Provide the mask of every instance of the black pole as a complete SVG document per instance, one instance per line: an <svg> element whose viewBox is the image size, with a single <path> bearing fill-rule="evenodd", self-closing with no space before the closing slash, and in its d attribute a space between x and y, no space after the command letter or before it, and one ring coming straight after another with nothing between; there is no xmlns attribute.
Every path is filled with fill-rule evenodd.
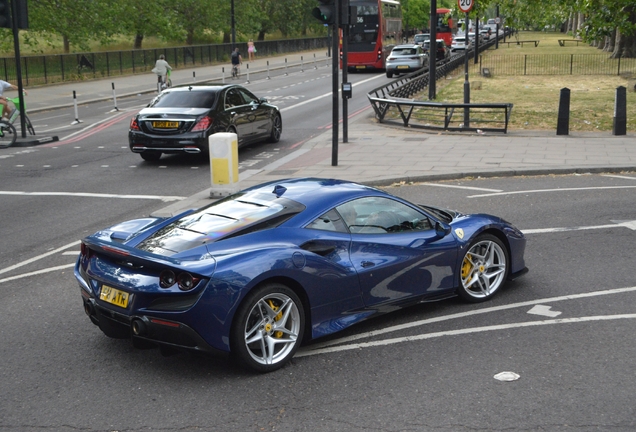
<svg viewBox="0 0 636 432"><path fill-rule="evenodd" d="M343 47L342 68L342 83L348 83L348 39L349 33L348 12L349 0L341 0L342 9L341 10L342 14L341 15L343 38L342 47ZM348 143L348 101L343 92L342 96L343 102L342 114L343 122L343 143Z"/></svg>
<svg viewBox="0 0 636 432"><path fill-rule="evenodd" d="M467 12L465 15L464 31L465 39L464 70L465 74L464 89L464 104L470 104L470 88L468 68L469 61L468 58L469 57L468 46L469 41L468 32L469 24L468 26L469 15ZM464 128L470 127L470 111L469 107L464 107Z"/></svg>
<svg viewBox="0 0 636 432"><path fill-rule="evenodd" d="M613 128L612 135L626 135L626 121L627 123L626 114L626 87L620 86L616 88L615 106L613 122Z"/></svg>
<svg viewBox="0 0 636 432"><path fill-rule="evenodd" d="M234 51L236 42L236 38L235 19L235 15L234 0L231 0L231 37L232 51Z"/></svg>
<svg viewBox="0 0 636 432"><path fill-rule="evenodd" d="M437 0L431 0L430 27L429 61L429 100L435 99L436 95L436 65L437 45L436 41L437 37Z"/></svg>
<svg viewBox="0 0 636 432"><path fill-rule="evenodd" d="M334 23L332 26L332 50L333 54L332 73L332 166L338 166L338 133L339 111L338 86L339 50L339 35L340 9L341 0L335 0L334 15Z"/></svg>
<svg viewBox="0 0 636 432"><path fill-rule="evenodd" d="M562 88L560 92L559 107L558 114L557 131L557 135L569 135L569 126L570 104L570 89L566 88Z"/></svg>
<svg viewBox="0 0 636 432"><path fill-rule="evenodd" d="M474 60L474 64L477 64L478 62L479 44L480 46L479 37L480 37L479 30L479 24L478 13L476 13L475 24L475 41Z"/></svg>
<svg viewBox="0 0 636 432"><path fill-rule="evenodd" d="M24 105L23 88L22 77L21 62L19 44L18 14L18 13L16 0L11 0L11 4L12 22L13 22L12 29L13 33L16 67L17 82L19 98L20 123L21 127L21 134L22 138L26 138L26 127L24 117L25 110Z"/></svg>
<svg viewBox="0 0 636 432"><path fill-rule="evenodd" d="M499 40L498 36L499 26L500 17L499 19L499 5L497 5L496 8L496 26L495 45L495 49L498 49Z"/></svg>

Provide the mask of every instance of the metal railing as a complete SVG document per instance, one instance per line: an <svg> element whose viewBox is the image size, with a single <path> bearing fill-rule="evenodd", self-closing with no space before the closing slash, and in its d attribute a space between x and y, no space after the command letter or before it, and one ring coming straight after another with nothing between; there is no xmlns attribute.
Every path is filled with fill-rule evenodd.
<svg viewBox="0 0 636 432"><path fill-rule="evenodd" d="M447 103L413 100L411 97L427 88L429 83L429 69L422 69L370 91L367 96L374 110L379 122L400 124L406 127L440 130L458 131L497 132L507 133L508 126L513 105L509 103L483 103L479 104ZM435 79L438 80L465 63L464 56L468 55L471 62L475 52L470 49L467 53L455 55L446 63L436 68ZM480 47L480 51L487 49L495 43L494 39Z"/></svg>
<svg viewBox="0 0 636 432"><path fill-rule="evenodd" d="M22 78L25 86L42 85L99 78L146 73L152 69L159 55L164 55L173 68L188 65L207 65L216 63L229 62L231 51L231 44L215 44L209 45L186 46L167 48L52 55L21 56ZM266 41L257 41L258 56L310 50L327 47L327 37L312 38ZM15 57L0 58L0 78L11 83L16 81L16 68ZM247 55L247 43L237 43L236 45L245 56Z"/></svg>
<svg viewBox="0 0 636 432"><path fill-rule="evenodd" d="M625 73L636 73L636 58L609 58L609 54L534 54L497 56L491 54L487 56L480 56L479 71L486 68L494 75L613 75L619 75Z"/></svg>

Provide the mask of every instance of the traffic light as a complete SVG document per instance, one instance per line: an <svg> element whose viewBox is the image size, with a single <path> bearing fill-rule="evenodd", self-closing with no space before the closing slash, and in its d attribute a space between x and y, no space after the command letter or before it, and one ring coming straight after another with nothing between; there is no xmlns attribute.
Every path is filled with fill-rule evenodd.
<svg viewBox="0 0 636 432"><path fill-rule="evenodd" d="M320 5L316 7L312 10L312 15L320 21L326 24L333 24L334 22L335 9L334 0L319 0ZM1 2L6 0L0 0Z"/></svg>
<svg viewBox="0 0 636 432"><path fill-rule="evenodd" d="M11 0L0 0L0 28L12 28L12 19L10 6Z"/></svg>

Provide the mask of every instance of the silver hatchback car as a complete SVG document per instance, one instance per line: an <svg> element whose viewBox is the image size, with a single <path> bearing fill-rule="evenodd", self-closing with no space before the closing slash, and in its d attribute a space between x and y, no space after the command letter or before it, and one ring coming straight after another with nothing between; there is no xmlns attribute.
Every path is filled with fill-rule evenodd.
<svg viewBox="0 0 636 432"><path fill-rule="evenodd" d="M389 79L395 74L406 73L415 71L424 67L427 55L419 44L411 44L407 45L401 45L395 46L389 55L386 60L386 74Z"/></svg>

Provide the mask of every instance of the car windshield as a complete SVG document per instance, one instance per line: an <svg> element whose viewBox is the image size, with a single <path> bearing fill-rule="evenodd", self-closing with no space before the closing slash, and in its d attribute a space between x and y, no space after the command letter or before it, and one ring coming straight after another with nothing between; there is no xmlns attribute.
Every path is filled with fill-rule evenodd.
<svg viewBox="0 0 636 432"><path fill-rule="evenodd" d="M211 108L216 99L216 92L188 91L172 91L170 92L165 92L156 97L149 107L156 108L161 107L180 108Z"/></svg>
<svg viewBox="0 0 636 432"><path fill-rule="evenodd" d="M414 40L416 43L420 43L425 41L431 38L430 37L429 35L415 35Z"/></svg>

